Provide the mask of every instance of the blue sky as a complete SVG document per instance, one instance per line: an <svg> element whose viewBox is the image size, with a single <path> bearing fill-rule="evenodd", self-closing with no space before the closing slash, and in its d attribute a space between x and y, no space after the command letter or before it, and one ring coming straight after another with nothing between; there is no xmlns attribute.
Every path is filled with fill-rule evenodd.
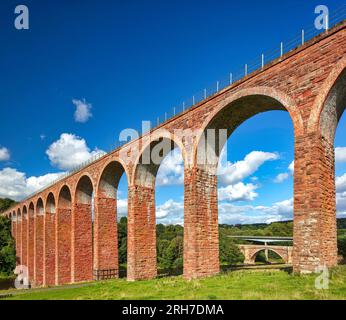
<svg viewBox="0 0 346 320"><path fill-rule="evenodd" d="M261 53L276 47L300 33L300 29L313 25L316 5L327 4L331 12L342 5L344 1L210 1L112 1L99 2L95 0L71 1L21 1L30 9L30 29L19 31L13 27L14 9L19 2L8 0L0 2L0 34L2 45L0 52L0 105L3 119L0 131L0 195L19 198L56 176L45 176L67 170L73 164L88 157L97 149L108 151L115 145L120 131L126 128L140 128L142 120L155 120L202 89L260 57ZM293 128L288 114L283 112L270 112L254 117L239 127L228 141L228 159L230 167L255 151L264 152L254 156L271 159L250 164L252 171L240 181L234 181L227 194L242 193L243 201L228 198L220 203L220 222L266 222L292 217L291 200L293 192L293 181L289 166L293 159ZM182 189L179 165L172 174L169 163L160 168L161 175L173 175L172 183L157 187L158 222L182 222ZM346 124L345 116L339 126L336 139L336 147L346 147L346 142L343 134ZM342 177L346 172L346 164L342 157L336 164L337 176ZM125 213L126 183L122 178L119 197ZM277 183L279 173L283 181ZM346 212L346 208L340 207L340 212ZM227 188L221 182L219 188Z"/></svg>

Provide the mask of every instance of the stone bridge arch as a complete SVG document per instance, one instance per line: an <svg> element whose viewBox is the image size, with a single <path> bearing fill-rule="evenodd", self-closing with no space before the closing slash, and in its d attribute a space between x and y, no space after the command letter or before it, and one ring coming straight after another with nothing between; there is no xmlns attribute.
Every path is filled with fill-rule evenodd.
<svg viewBox="0 0 346 320"><path fill-rule="evenodd" d="M252 265L256 263L255 262L257 255L261 252L266 250L271 251L275 253L282 258L283 261L287 264L292 264L292 259L293 247L289 246L282 246L266 245L268 246L262 245L239 245L240 250L243 254L245 259L244 260L244 264Z"/></svg>
<svg viewBox="0 0 346 320"><path fill-rule="evenodd" d="M121 158L116 156L110 159L101 167L96 187L95 202L94 235L94 276L96 279L113 278L117 278L119 274L118 236L117 219L118 215L117 208L117 200L119 183L123 175L125 174L127 185L129 185L129 170L125 163Z"/></svg>

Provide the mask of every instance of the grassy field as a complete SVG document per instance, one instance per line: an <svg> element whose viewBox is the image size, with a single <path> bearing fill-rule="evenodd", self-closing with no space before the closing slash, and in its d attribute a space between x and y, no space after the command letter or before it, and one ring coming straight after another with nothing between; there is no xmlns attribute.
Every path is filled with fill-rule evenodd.
<svg viewBox="0 0 346 320"><path fill-rule="evenodd" d="M128 299L185 299L189 300L200 299L206 300L219 299L223 300L242 299L346 299L346 266L341 266L331 270L329 289L325 290L315 290L315 275L301 276L293 275L281 270L247 270L231 271L209 278L190 281L186 281L179 277L162 278L148 281L128 282L124 279L104 281L72 286L58 287L17 292L7 299L28 299L32 300L41 299L115 299L119 300ZM6 294L4 290L1 294Z"/></svg>

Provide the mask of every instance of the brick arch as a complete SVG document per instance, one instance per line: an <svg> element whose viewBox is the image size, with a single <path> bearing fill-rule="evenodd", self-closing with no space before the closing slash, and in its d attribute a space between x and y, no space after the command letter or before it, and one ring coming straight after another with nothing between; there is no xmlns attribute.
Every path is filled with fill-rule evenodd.
<svg viewBox="0 0 346 320"><path fill-rule="evenodd" d="M21 231L22 235L21 252L21 264L27 267L28 265L28 240L28 212L27 205L24 205L22 208L22 226Z"/></svg>
<svg viewBox="0 0 346 320"><path fill-rule="evenodd" d="M43 285L53 285L56 283L55 278L56 274L55 269L56 271L56 199L53 193L51 191L47 196L45 203L44 229L44 245L43 278Z"/></svg>
<svg viewBox="0 0 346 320"><path fill-rule="evenodd" d="M333 145L337 126L346 107L346 66L339 75L333 84L324 102L323 107L320 114L319 121L319 128L321 132L323 138L327 140L327 141Z"/></svg>
<svg viewBox="0 0 346 320"><path fill-rule="evenodd" d="M92 209L94 190L94 183L89 174L82 174L76 184L74 195L72 221L72 260L71 264L72 268L72 282L79 282L92 280L93 262L93 244L92 227L93 223L92 218Z"/></svg>
<svg viewBox="0 0 346 320"><path fill-rule="evenodd" d="M198 166L199 153L201 149L201 143L207 129L227 129L227 140L235 129L239 127L243 122L260 113L268 111L279 110L286 111L289 113L294 129L295 137L304 133L304 125L302 117L296 103L293 98L277 89L270 87L252 87L254 88L242 89L222 100L215 109L206 119L201 126L200 134L198 135L196 143L194 147L194 164ZM217 118L224 115L230 119L235 118L231 123L226 123L225 118L223 122ZM220 150L214 150L217 156L214 162L218 161L218 155L222 149ZM252 108L256 104L258 105Z"/></svg>
<svg viewBox="0 0 346 320"><path fill-rule="evenodd" d="M154 171L150 173L156 174L159 167L163 160L170 151L177 147L180 149L184 162L184 164L188 163L189 161L186 149L181 139L176 135L165 129L161 129L153 134L148 138L143 138L143 144L133 164L133 168L132 173L130 180L130 185L137 185L139 181L135 182L138 177L138 170L140 167L142 158L145 157L151 162L151 150L161 143L171 142L172 146L168 152L168 143L167 146L167 152L161 157L161 161L152 168L150 169L151 163L146 164L147 167L145 168L145 172ZM153 180L149 178L144 184L149 184L153 187Z"/></svg>
<svg viewBox="0 0 346 320"><path fill-rule="evenodd" d="M310 116L308 120L307 132L310 133L315 132L321 125L321 117L324 110L327 104L333 89L335 85L345 71L346 69L346 56L342 57L336 65L332 70L324 81L322 86L320 87L319 92L312 107Z"/></svg>
<svg viewBox="0 0 346 320"><path fill-rule="evenodd" d="M22 212L20 208L19 208L15 211L17 211L17 229L16 254L16 258L19 264L22 264L22 224L23 226L22 219Z"/></svg>
<svg viewBox="0 0 346 320"><path fill-rule="evenodd" d="M119 276L118 239L117 220L117 198L118 186L121 178L125 173L127 183L129 187L129 174L128 169L124 162L119 157L113 157L104 164L100 171L97 184L97 188L95 194L95 206L94 229L94 262L95 278L99 280L108 277L115 278Z"/></svg>
<svg viewBox="0 0 346 320"><path fill-rule="evenodd" d="M35 205L33 201L32 200L29 204L28 209L28 229L27 227L28 233L28 260L27 258L28 263L29 281L34 284L34 275L35 253Z"/></svg>
<svg viewBox="0 0 346 320"><path fill-rule="evenodd" d="M141 151L134 163L132 181L129 187L128 230L128 250L127 255L128 267L127 274L129 280L142 279L149 279L157 276L156 229L155 186L157 172L163 160L171 150L173 150L176 146L182 148L181 151L184 161L184 166L186 163L186 154L185 149L181 141L167 130L161 130L158 133L153 135L150 140L145 142L141 149ZM163 152L158 153L156 158L152 151L156 152L160 150Z"/></svg>
<svg viewBox="0 0 346 320"><path fill-rule="evenodd" d="M44 203L42 197L39 197L36 202L35 219L35 230L34 235L35 239L34 260L34 280L35 286L41 286L43 283L44 259L44 220L45 216L44 212Z"/></svg>
<svg viewBox="0 0 346 320"><path fill-rule="evenodd" d="M56 261L56 266L55 270L56 274L55 278L56 284L70 283L71 281L71 237L72 213L72 195L71 188L65 183L60 189L58 195L58 202L56 218L56 256L55 263Z"/></svg>
<svg viewBox="0 0 346 320"><path fill-rule="evenodd" d="M255 262L257 255L261 252L266 250L265 248L261 248L257 250L253 252L252 251L251 261ZM278 250L276 250L272 248L268 248L268 252L269 251L276 253L279 257L280 256L281 259L286 262L286 260L287 260L285 256L283 256L282 252L281 252Z"/></svg>

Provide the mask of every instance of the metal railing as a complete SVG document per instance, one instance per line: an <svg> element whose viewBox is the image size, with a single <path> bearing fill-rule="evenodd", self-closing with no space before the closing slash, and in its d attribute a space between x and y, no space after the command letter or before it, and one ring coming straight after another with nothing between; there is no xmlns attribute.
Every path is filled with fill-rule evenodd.
<svg viewBox="0 0 346 320"><path fill-rule="evenodd" d="M346 19L346 5L342 5L334 14L329 15L328 20L329 21L327 30L323 29L319 30L313 26L303 29L293 38L288 41L282 41L277 47L272 50L259 54L258 58L250 63L244 64L244 67L236 72L231 72L226 76L217 81L212 85L196 93L179 105L175 107L169 112L151 122L156 125L151 128L151 132L173 118L178 116L213 96L219 92L249 76L254 73L266 68L268 65L281 58L286 54L301 47L310 40L319 35L328 32L333 27L342 22ZM21 201L22 202L27 200L57 183L65 179L109 154L118 150L131 141L124 141L116 144L108 153L100 152L70 171L62 174L54 181L31 194Z"/></svg>

